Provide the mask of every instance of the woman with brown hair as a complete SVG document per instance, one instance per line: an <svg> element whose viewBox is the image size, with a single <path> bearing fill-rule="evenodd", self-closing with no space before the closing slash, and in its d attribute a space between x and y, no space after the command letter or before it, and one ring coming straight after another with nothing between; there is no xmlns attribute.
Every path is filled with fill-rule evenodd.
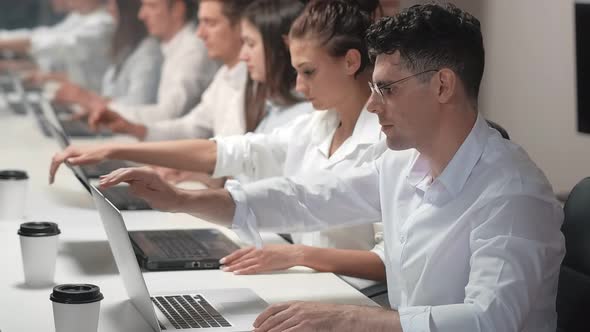
<svg viewBox="0 0 590 332"><path fill-rule="evenodd" d="M160 68L162 61L162 57L158 41L149 37L145 25L138 19L138 13L141 6L141 0L108 0L108 10L117 22L117 26L112 40L111 51L112 64L103 78L102 96L68 81L63 82L55 96L55 101L62 103L78 104L84 108L91 108L92 104L101 103L110 100L114 100L120 103L131 105L149 104L155 102L159 82Z"/></svg>
<svg viewBox="0 0 590 332"><path fill-rule="evenodd" d="M294 22L285 38L289 45L291 61L296 73L296 90L309 99L317 111L300 117L290 123L267 134L253 133L239 136L217 137L213 140L191 140L154 143L106 145L99 147L72 147L54 157L51 172L52 177L59 165L65 160L74 165L94 163L106 159L122 159L180 169L210 173L215 177L231 176L253 180L260 180L275 176L314 177L326 172L343 173L379 157L386 148L384 144L377 144L384 139L376 116L366 111L365 105L370 95L368 84L372 71L364 35L371 22L370 16L377 6L377 0L370 10L351 0L312 1ZM224 259L225 269L242 275L285 269L298 265L360 278L381 281L385 279L385 269L383 263L383 244L374 225L363 225L303 234L294 234L295 245L281 245L242 249ZM245 12L242 22L242 33L245 45L241 53L251 68L263 68L248 60L248 53L261 52L255 40L261 40L259 25L263 25L277 10L269 10L278 3L297 3L291 0L256 0ZM167 204L173 201L181 190L170 186L149 169L136 170L119 170L102 180L102 185L109 186L118 181L125 181L136 172L143 173L130 185L144 187L144 179L150 179L150 197L144 197L156 208L166 210L177 208ZM252 77L264 74L251 69ZM236 182L229 182L226 187L236 186ZM264 66L265 70L273 71L273 67ZM354 283L361 288L366 282ZM294 220L282 220L287 224ZM191 194L182 190L182 195Z"/></svg>

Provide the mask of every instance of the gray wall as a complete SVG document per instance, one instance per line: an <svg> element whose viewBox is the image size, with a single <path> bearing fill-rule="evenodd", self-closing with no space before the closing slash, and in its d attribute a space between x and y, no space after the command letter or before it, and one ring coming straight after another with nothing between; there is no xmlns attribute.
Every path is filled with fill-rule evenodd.
<svg viewBox="0 0 590 332"><path fill-rule="evenodd" d="M514 141L521 145L545 172L557 192L568 190L579 180L590 175L590 135L577 134L574 27L574 0L457 0L452 2L474 14L482 21L486 53L486 69L480 97L480 109L486 117L503 125L509 132ZM402 1L402 5L406 6L421 1Z"/></svg>

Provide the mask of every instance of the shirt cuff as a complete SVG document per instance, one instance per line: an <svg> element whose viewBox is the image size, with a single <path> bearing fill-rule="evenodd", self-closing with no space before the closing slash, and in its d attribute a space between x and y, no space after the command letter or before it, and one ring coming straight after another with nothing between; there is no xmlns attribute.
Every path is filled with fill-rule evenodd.
<svg viewBox="0 0 590 332"><path fill-rule="evenodd" d="M260 249L263 245L261 237L258 230L256 217L253 212L248 206L247 201L246 194L239 182L234 180L228 180L225 185L225 189L229 192L236 206L231 228L243 241L254 245Z"/></svg>
<svg viewBox="0 0 590 332"><path fill-rule="evenodd" d="M233 176L244 173L243 168L243 161L247 160L247 156L243 156L242 152L247 150L243 145L244 141L241 136L234 136L220 137L218 136L211 139L217 143L217 152L215 169L212 174L213 179L228 176Z"/></svg>
<svg viewBox="0 0 590 332"><path fill-rule="evenodd" d="M398 309L400 320L401 325L404 332L430 332L430 314L431 306L412 306L410 307L403 307Z"/></svg>

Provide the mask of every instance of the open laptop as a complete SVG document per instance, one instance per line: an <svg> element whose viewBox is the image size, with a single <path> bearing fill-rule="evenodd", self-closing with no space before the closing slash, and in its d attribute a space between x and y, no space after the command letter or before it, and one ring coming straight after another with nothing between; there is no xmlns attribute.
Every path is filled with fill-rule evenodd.
<svg viewBox="0 0 590 332"><path fill-rule="evenodd" d="M128 186L123 185L121 186L117 186L102 190L103 194L121 210L150 210L151 208L148 203L136 196L130 193ZM86 175L89 170L83 171L83 167L79 166L73 166L66 162L65 165L73 172L75 176L88 192L91 193L91 187L90 178ZM62 148L69 146L69 141L63 132L56 127L53 123L47 121L50 130L52 135L58 142Z"/></svg>
<svg viewBox="0 0 590 332"><path fill-rule="evenodd" d="M132 303L144 318L154 331L173 330L215 332L220 331L251 331L253 322L260 313L267 307L267 303L251 290L239 288L231 289L214 289L195 291L181 291L170 294L163 294L150 297L145 281L137 263L129 236L121 214L95 187L91 187L93 197L103 223L111 249L128 295Z"/></svg>
<svg viewBox="0 0 590 332"><path fill-rule="evenodd" d="M120 168L134 167L134 165L130 163L120 160L108 160L92 165L87 165L79 166L80 171L82 172L85 178L90 179L95 179L100 177L100 176L108 174ZM65 132L54 125L50 123L50 130L55 138L62 149L66 149L70 144L70 140Z"/></svg>
<svg viewBox="0 0 590 332"><path fill-rule="evenodd" d="M98 137L111 136L112 134L110 131L104 130L97 132L92 131L88 125L86 119L73 119L72 117L75 112L68 106L62 105L55 103L51 103L51 107L57 120L65 133L70 137L82 137L87 138Z"/></svg>

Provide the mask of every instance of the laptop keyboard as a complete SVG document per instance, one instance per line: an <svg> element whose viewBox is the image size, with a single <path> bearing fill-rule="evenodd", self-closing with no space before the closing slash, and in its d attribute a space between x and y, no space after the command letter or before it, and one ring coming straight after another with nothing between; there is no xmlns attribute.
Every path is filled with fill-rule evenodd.
<svg viewBox="0 0 590 332"><path fill-rule="evenodd" d="M176 329L204 328L219 327L231 327L232 325L200 295L191 296L187 295L179 295L175 296L163 296L151 297L152 301Z"/></svg>
<svg viewBox="0 0 590 332"><path fill-rule="evenodd" d="M81 166L81 168L88 178L98 178L99 176L108 174L115 170L120 168L129 167L129 165L123 161L113 160L108 160L110 161L105 161L98 164L92 165Z"/></svg>
<svg viewBox="0 0 590 332"><path fill-rule="evenodd" d="M101 190L102 194L120 210L150 210L151 208L147 202L129 193L128 187L118 186L120 187L112 187L108 189Z"/></svg>
<svg viewBox="0 0 590 332"><path fill-rule="evenodd" d="M200 257L209 257L209 253L206 247L200 243L200 240L193 237L189 233L160 231L153 234L146 233L146 238L152 243L156 244L166 257L198 259Z"/></svg>

